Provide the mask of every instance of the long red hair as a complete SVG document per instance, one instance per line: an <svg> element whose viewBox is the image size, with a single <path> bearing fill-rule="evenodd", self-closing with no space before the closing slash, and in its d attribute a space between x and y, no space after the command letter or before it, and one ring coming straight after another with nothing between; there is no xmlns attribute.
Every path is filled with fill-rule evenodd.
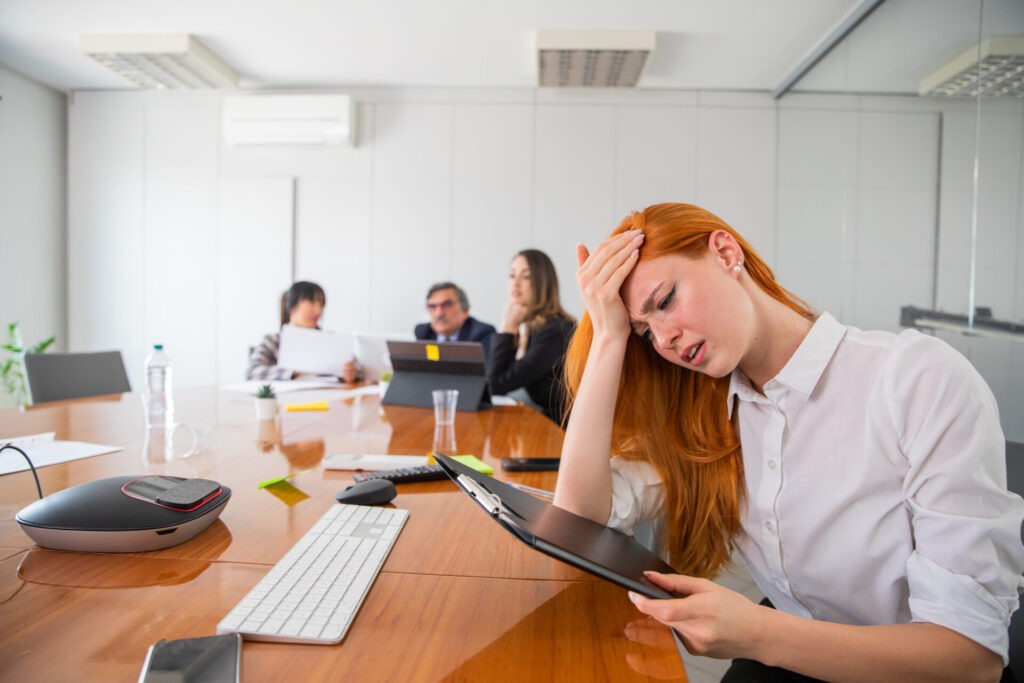
<svg viewBox="0 0 1024 683"><path fill-rule="evenodd" d="M659 540L676 569L688 575L711 577L731 557L733 537L740 527L740 508L743 497L743 464L735 413L729 420L727 400L730 377L714 378L671 363L659 356L650 343L632 333L628 340L613 419L611 453L618 457L647 461L659 472L663 483L663 537ZM724 230L732 235L743 251L745 271L767 294L808 318L815 314L808 305L777 284L773 273L753 248L723 220L698 206L668 202L652 206L626 217L612 235L635 228L644 231L644 241L639 254L640 263L672 253L698 259L706 253L712 231ZM589 314L584 314L570 344L565 361L565 378L571 402L577 394L593 337L593 327Z"/></svg>

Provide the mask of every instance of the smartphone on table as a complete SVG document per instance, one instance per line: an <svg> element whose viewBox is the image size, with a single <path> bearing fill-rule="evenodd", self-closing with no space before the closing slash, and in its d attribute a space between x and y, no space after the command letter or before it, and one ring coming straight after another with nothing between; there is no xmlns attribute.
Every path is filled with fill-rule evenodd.
<svg viewBox="0 0 1024 683"><path fill-rule="evenodd" d="M138 683L163 683L171 681L179 681L183 683L236 683L240 680L241 636L236 633L172 640L160 640L149 647Z"/></svg>
<svg viewBox="0 0 1024 683"><path fill-rule="evenodd" d="M559 467L560 458L552 457L508 457L501 460L502 468L507 471L557 471Z"/></svg>

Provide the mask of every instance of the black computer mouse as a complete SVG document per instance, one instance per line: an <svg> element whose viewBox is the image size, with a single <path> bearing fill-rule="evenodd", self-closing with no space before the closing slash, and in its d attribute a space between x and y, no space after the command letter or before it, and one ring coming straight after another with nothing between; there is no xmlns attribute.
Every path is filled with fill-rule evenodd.
<svg viewBox="0 0 1024 683"><path fill-rule="evenodd" d="M336 498L339 503L362 505L375 505L388 503L396 497L397 491L392 481L385 479L372 479L356 483L337 493Z"/></svg>

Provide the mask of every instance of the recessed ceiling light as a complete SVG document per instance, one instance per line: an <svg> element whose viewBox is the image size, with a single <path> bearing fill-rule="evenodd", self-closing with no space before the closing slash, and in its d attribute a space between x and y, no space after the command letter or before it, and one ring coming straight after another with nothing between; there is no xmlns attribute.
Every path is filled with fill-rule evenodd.
<svg viewBox="0 0 1024 683"><path fill-rule="evenodd" d="M994 36L983 39L979 45L974 45L931 73L920 82L919 95L925 95L973 97L979 95L1001 97L1024 97L1024 36Z"/></svg>
<svg viewBox="0 0 1024 683"><path fill-rule="evenodd" d="M236 88L239 80L238 74L190 34L91 34L80 36L79 46L82 51L104 66L141 88L197 89L212 88Z"/></svg>
<svg viewBox="0 0 1024 683"><path fill-rule="evenodd" d="M538 68L538 85L542 87L636 87L656 42L656 32L643 30L615 30L581 31L541 30L537 34Z"/></svg>

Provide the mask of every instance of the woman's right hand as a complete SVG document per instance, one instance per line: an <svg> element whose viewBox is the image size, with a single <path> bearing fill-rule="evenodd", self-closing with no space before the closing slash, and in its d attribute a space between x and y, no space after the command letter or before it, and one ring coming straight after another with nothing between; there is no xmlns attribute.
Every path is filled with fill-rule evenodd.
<svg viewBox="0 0 1024 683"><path fill-rule="evenodd" d="M642 231L634 229L616 235L598 245L592 253L582 244L577 245L578 268L577 278L584 304L593 324L595 335L627 336L631 330L629 316L620 294L622 284L637 262L639 255L639 250L644 238Z"/></svg>

